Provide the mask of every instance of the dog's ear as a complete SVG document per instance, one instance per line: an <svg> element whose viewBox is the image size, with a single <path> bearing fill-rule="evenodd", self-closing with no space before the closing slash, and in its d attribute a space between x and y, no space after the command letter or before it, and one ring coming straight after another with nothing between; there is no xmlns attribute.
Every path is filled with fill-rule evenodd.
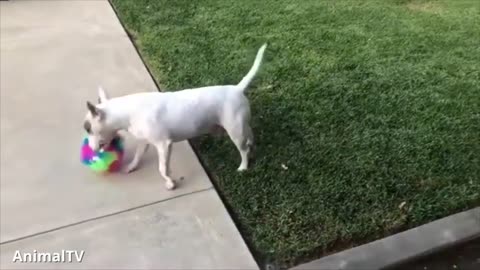
<svg viewBox="0 0 480 270"><path fill-rule="evenodd" d="M104 89L100 86L98 88L98 103L103 103L107 101L108 99L108 95Z"/></svg>
<svg viewBox="0 0 480 270"><path fill-rule="evenodd" d="M87 101L87 108L90 112L93 117L97 117L102 120L103 119L105 118L105 112L101 109L100 109L94 105L89 101Z"/></svg>

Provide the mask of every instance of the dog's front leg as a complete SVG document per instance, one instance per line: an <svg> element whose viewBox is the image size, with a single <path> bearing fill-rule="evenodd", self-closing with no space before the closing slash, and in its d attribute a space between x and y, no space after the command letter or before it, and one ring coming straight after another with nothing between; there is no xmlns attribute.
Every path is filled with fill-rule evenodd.
<svg viewBox="0 0 480 270"><path fill-rule="evenodd" d="M173 179L169 176L169 169L171 153L172 142L170 141L163 141L161 142L155 143L155 145L157 149L158 154L159 168L158 168L161 175L165 180L166 182L166 187L169 191L175 188L175 183Z"/></svg>
<svg viewBox="0 0 480 270"><path fill-rule="evenodd" d="M135 153L133 158L130 162L123 170L125 173L129 173L135 170L138 166L141 159L147 150L148 148L148 143L144 142L139 142L136 148Z"/></svg>

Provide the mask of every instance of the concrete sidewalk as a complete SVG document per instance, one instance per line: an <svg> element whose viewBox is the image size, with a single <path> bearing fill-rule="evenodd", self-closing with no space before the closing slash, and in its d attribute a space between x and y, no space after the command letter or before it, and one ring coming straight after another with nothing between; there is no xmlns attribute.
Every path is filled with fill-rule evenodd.
<svg viewBox="0 0 480 270"><path fill-rule="evenodd" d="M113 96L142 91L158 91L108 1L0 1L1 35L1 199L0 269L48 268L103 269L133 268L178 269L259 269L208 178L187 142L175 144L172 159L172 172L175 179L183 178L175 191L167 191L157 169L157 157L151 148L139 170L129 175L114 174L106 176L96 175L81 164L79 153L83 133L82 126L86 100L96 101L96 89L100 84ZM34 253L39 252L85 251L82 263L13 263L14 253ZM131 148L131 143L127 141L127 149Z"/></svg>

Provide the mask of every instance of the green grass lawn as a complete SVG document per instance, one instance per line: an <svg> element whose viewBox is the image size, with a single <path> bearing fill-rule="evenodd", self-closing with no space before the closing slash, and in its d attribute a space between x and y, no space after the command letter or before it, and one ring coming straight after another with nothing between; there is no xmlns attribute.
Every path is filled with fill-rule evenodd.
<svg viewBox="0 0 480 270"><path fill-rule="evenodd" d="M165 0L112 0L115 8L162 88L168 91L215 84L236 84L248 71L259 47L265 42L269 43L261 69L248 91L253 113L252 125L256 138L256 158L250 170L242 174L236 172L240 159L236 149L227 137L203 137L193 141L244 236L261 262L268 261L284 266L295 264L415 226L480 204L480 6L476 0L429 1L387 0L376 1L222 0L169 1Z"/></svg>

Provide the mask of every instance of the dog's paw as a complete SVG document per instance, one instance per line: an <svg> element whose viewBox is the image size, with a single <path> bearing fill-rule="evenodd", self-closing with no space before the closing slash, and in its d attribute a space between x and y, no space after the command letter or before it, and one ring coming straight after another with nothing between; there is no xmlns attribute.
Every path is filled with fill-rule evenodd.
<svg viewBox="0 0 480 270"><path fill-rule="evenodd" d="M122 173L127 174L128 174L134 171L139 167L137 166L126 166L122 168L121 171Z"/></svg>
<svg viewBox="0 0 480 270"><path fill-rule="evenodd" d="M241 166L237 168L237 172L243 172L247 170L247 167L245 166Z"/></svg>
<svg viewBox="0 0 480 270"><path fill-rule="evenodd" d="M165 185L167 190L171 190L175 189L176 186L174 181L172 180L170 181L166 181Z"/></svg>

